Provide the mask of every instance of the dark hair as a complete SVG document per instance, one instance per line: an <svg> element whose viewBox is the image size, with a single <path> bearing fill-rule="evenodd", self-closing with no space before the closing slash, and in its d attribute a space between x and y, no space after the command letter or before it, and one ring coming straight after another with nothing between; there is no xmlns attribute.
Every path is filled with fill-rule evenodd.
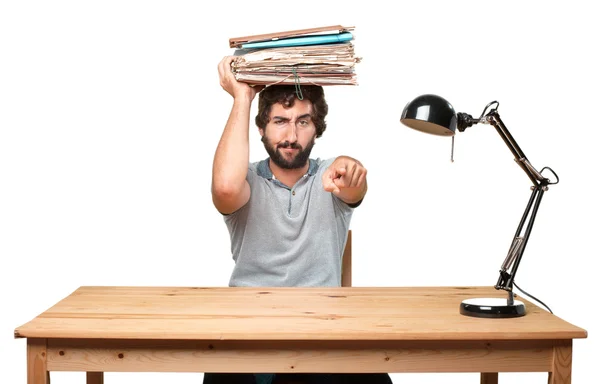
<svg viewBox="0 0 600 384"><path fill-rule="evenodd" d="M286 108L291 108L298 97L296 85L273 85L265 88L259 94L258 113L254 121L258 127L264 129L269 121L269 116L272 104L280 103ZM320 137L326 129L326 125L325 118L328 112L328 107L324 95L323 87L314 85L301 85L298 93L302 96L302 100L309 100L312 104L312 119L316 128L316 138Z"/></svg>

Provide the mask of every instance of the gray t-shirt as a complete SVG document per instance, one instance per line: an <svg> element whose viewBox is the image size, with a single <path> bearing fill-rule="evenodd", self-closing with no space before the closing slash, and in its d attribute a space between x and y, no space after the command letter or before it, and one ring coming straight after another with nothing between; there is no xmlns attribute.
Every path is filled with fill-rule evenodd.
<svg viewBox="0 0 600 384"><path fill-rule="evenodd" d="M353 210L350 206L342 201L333 194L324 190L321 179L324 172L334 159L322 160L309 159L309 171L291 189L274 178L267 159L256 163L249 164L247 178L251 191L250 200L236 212L223 216L231 237L231 250L235 264L228 286L288 287L308 286L341 286L341 261Z"/></svg>

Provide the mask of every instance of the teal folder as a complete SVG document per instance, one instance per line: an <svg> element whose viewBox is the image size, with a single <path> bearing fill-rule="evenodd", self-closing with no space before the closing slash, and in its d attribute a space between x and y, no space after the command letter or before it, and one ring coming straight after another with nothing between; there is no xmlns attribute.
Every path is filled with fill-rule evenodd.
<svg viewBox="0 0 600 384"><path fill-rule="evenodd" d="M290 38L281 39L242 44L241 49L262 48L287 47L297 46L314 45L336 43L341 43L349 41L353 39L352 33L348 32L336 34L329 34L310 36Z"/></svg>

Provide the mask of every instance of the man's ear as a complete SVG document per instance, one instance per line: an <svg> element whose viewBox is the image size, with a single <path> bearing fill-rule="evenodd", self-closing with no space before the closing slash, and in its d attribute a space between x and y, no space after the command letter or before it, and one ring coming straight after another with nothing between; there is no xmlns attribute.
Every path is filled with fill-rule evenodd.
<svg viewBox="0 0 600 384"><path fill-rule="evenodd" d="M260 133L261 137L264 137L264 130L265 132L264 128L259 128L259 135Z"/></svg>

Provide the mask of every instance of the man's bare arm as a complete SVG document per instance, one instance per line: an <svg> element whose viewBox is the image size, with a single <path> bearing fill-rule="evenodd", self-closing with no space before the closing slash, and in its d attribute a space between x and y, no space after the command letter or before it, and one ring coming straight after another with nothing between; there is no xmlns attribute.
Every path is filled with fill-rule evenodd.
<svg viewBox="0 0 600 384"><path fill-rule="evenodd" d="M250 188L246 178L249 160L249 128L250 110L252 101L260 89L251 87L247 84L238 82L231 71L231 63L234 57L226 57L220 62L219 67L220 84L234 99L231 111L222 135L214 155L212 175L212 194L213 202L218 211L224 214L233 213L247 203L250 197Z"/></svg>

